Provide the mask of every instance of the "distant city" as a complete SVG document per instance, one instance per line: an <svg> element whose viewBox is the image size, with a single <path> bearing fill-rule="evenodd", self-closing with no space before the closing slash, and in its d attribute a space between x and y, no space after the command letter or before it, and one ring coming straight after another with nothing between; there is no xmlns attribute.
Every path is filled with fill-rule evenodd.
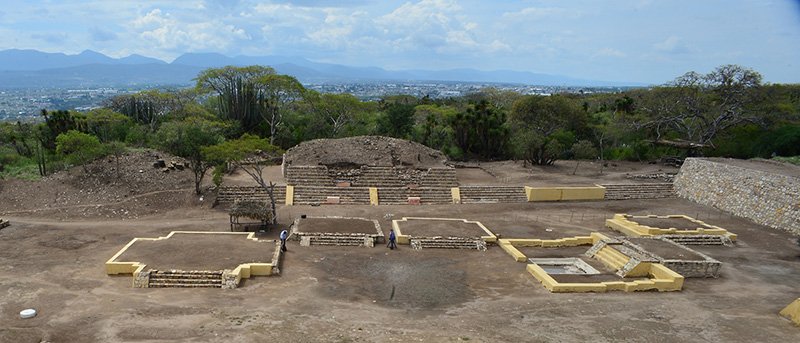
<svg viewBox="0 0 800 343"><path fill-rule="evenodd" d="M456 82L388 82L382 83L373 81L362 83L325 83L304 85L309 89L324 93L349 93L365 101L376 101L384 97L394 95L410 95L418 97L427 96L434 99L463 96L489 87L504 90L514 91L523 94L547 95L561 93L606 93L622 91L630 87L577 87L555 86L537 86L513 84ZM0 121L32 121L39 120L41 110L74 110L83 112L102 106L105 100L121 94L135 93L152 87L123 88L104 87L100 88L64 89L45 88L29 89L0 89ZM161 86L160 89L170 89Z"/></svg>

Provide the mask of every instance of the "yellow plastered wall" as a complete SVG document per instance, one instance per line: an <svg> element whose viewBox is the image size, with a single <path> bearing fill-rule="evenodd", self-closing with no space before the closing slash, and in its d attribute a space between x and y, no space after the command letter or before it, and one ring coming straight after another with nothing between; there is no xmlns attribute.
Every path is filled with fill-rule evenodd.
<svg viewBox="0 0 800 343"><path fill-rule="evenodd" d="M782 310L781 310L779 314L789 319L797 325L800 326L800 298L798 298Z"/></svg>
<svg viewBox="0 0 800 343"><path fill-rule="evenodd" d="M733 241L737 240L737 235L729 232L725 229L720 227L711 225L699 220L683 215L675 215L663 216L649 215L641 217L656 218L680 218L688 220L698 225L698 229L690 230L681 230L674 228L659 228L642 225L636 223L636 217L631 218L627 218L625 214L615 214L612 219L607 219L605 225L607 227L620 232L627 236L634 237L680 234L689 235L721 235L726 236Z"/></svg>
<svg viewBox="0 0 800 343"><path fill-rule="evenodd" d="M587 236L568 237L557 239L548 240L546 239L498 239L498 243L503 250L514 258L518 262L527 262L527 257L523 254L515 247L545 247L549 248L558 247L568 247L584 245L595 245L599 240L608 239L608 237L599 232L594 232Z"/></svg>
<svg viewBox="0 0 800 343"><path fill-rule="evenodd" d="M242 235L245 233L227 232L182 231L172 231L167 236L155 238L134 238L105 263L105 270L108 275L125 274L132 274L135 276L144 269L146 265L136 261L116 261L128 248L138 241L152 241L168 239L172 237L176 234L197 234L220 235ZM273 265L270 263L250 263L240 265L234 270L242 270L238 272L246 278L252 275L259 276L272 274ZM255 231L247 234L246 239L258 241L255 235ZM275 249L279 249L278 244Z"/></svg>
<svg viewBox="0 0 800 343"><path fill-rule="evenodd" d="M379 197L378 188L374 187L370 187L369 189L370 203L372 205L379 205Z"/></svg>
<svg viewBox="0 0 800 343"><path fill-rule="evenodd" d="M599 185L592 187L562 187L561 201L568 200L603 200L605 196L605 188Z"/></svg>
<svg viewBox="0 0 800 343"><path fill-rule="evenodd" d="M615 249L611 246L608 245L597 251L594 257L600 261L605 265L612 269L617 270L621 269L631 259L619 251Z"/></svg>
<svg viewBox="0 0 800 343"><path fill-rule="evenodd" d="M285 204L289 206L292 206L293 204L294 186L290 185L286 185L285 200Z"/></svg>
<svg viewBox="0 0 800 343"><path fill-rule="evenodd" d="M559 283L548 274L542 268L535 264L528 264L527 271L543 284L543 286L552 292L557 293L580 292L604 292L617 290L627 292L654 290L663 291L678 291L682 289L683 281L683 276L659 264L650 264L651 268L649 275L651 279L646 279L630 281L617 281L593 283Z"/></svg>
<svg viewBox="0 0 800 343"><path fill-rule="evenodd" d="M595 186L577 187L533 187L525 186L525 191L529 202L542 201L564 201L587 200L603 200L605 195L605 188L596 184Z"/></svg>
<svg viewBox="0 0 800 343"><path fill-rule="evenodd" d="M454 204L461 204L460 188L458 187L455 187L451 188L451 193L452 199Z"/></svg>
<svg viewBox="0 0 800 343"><path fill-rule="evenodd" d="M561 189L557 188L551 188L531 187L525 186L526 195L529 202L540 201L557 201L561 200Z"/></svg>

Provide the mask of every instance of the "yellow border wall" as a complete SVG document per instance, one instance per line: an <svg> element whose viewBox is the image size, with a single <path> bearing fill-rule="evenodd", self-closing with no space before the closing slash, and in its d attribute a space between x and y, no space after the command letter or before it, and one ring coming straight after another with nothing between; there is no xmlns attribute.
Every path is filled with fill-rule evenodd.
<svg viewBox="0 0 800 343"><path fill-rule="evenodd" d="M800 327L800 298L798 298L782 310L780 311L780 315L784 316L793 322Z"/></svg>
<svg viewBox="0 0 800 343"><path fill-rule="evenodd" d="M259 241L255 236L255 232L248 233L230 232L181 231L172 231L167 236L155 238L134 238L105 263L105 267L107 275L127 274L132 274L135 279L140 272L147 266L143 263L134 261L123 261L125 262L114 261L118 258L137 241L152 241L165 240L170 238L176 234L198 234L221 235L247 235L246 239L255 241ZM276 267L271 263L245 263L237 266L231 273L236 275L237 284L242 278L248 278L252 276L262 276L271 275Z"/></svg>
<svg viewBox="0 0 800 343"><path fill-rule="evenodd" d="M290 206L294 205L293 204L294 186L292 185L288 185L286 186L285 197L285 205Z"/></svg>
<svg viewBox="0 0 800 343"><path fill-rule="evenodd" d="M461 200L460 189L459 187L452 187L451 189L451 193L452 199L454 204L461 204Z"/></svg>
<svg viewBox="0 0 800 343"><path fill-rule="evenodd" d="M379 197L378 188L374 187L370 187L369 189L370 205L379 205Z"/></svg>
<svg viewBox="0 0 800 343"><path fill-rule="evenodd" d="M609 238L601 233L594 232L587 236L582 236L568 237L557 239L498 239L498 245L518 262L527 262L527 257L519 251L516 247L543 247L547 248L564 247L568 247L584 245L592 245L603 239L607 239Z"/></svg>
<svg viewBox="0 0 800 343"><path fill-rule="evenodd" d="M599 185L594 186L576 187L533 187L525 186L525 191L529 202L544 201L564 201L587 200L603 200L605 195L605 188Z"/></svg>
<svg viewBox="0 0 800 343"><path fill-rule="evenodd" d="M685 215L674 215L660 216L656 215L636 216L630 216L626 214L615 214L612 219L607 219L605 225L607 227L632 237L644 237L662 235L720 235L725 236L734 241L737 239L737 235L717 226L711 225L704 222ZM698 228L694 230L682 230L674 228L663 229L639 224L635 222L636 218L658 218L662 219L679 218L688 220L698 225Z"/></svg>
<svg viewBox="0 0 800 343"><path fill-rule="evenodd" d="M604 292L618 290L627 292L653 290L664 291L678 291L682 289L684 280L683 276L660 264L643 262L630 272L627 276L640 276L648 278L634 281L617 281L593 283L559 283L538 265L531 263L526 266L526 270L538 280L548 290L555 293L578 292ZM602 233L594 232L587 236L579 236L548 240L544 239L498 239L498 245L518 262L528 262L527 257L515 247L537 247L548 248L567 247L585 245L592 245L609 238ZM596 258L613 269L618 269L625 265L630 258L610 245L607 245L595 254Z"/></svg>
<svg viewBox="0 0 800 343"><path fill-rule="evenodd" d="M668 291L678 291L682 289L684 278L679 274L667 268L660 264L650 264L649 279L645 279L632 281L617 281L593 283L559 283L549 275L546 271L536 264L529 264L526 268L528 272L536 278L546 288L550 291L556 293L581 292L604 292L617 290L627 292L657 290L661 292Z"/></svg>
<svg viewBox="0 0 800 343"><path fill-rule="evenodd" d="M471 224L475 224L481 228L486 234L480 238L487 243L497 243L497 236L481 223L477 221L471 221L466 219L456 218L439 218L417 217L403 217L401 220L392 220L392 227L395 231L397 244L410 244L410 240L411 236L403 234L400 228L399 222L406 222L410 220L429 220L452 221L460 221Z"/></svg>

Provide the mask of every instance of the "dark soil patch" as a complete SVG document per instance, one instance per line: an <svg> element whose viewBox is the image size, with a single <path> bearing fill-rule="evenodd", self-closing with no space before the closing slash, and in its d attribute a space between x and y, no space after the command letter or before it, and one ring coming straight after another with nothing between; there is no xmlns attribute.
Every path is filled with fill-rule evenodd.
<svg viewBox="0 0 800 343"><path fill-rule="evenodd" d="M171 269L186 270L212 270L233 269L243 263L270 263L276 246L273 242L246 240L246 235L216 234L175 234L169 239L154 241L137 241L115 260L119 262L140 262L146 264L148 269L167 270Z"/></svg>
<svg viewBox="0 0 800 343"><path fill-rule="evenodd" d="M78 235L72 236L58 236L53 239L39 242L39 245L46 247L52 248L56 248L66 250L75 250L96 242L98 241L96 237L84 235Z"/></svg>
<svg viewBox="0 0 800 343"><path fill-rule="evenodd" d="M298 232L321 233L358 233L377 234L377 230L373 221L364 219L340 218L300 218L298 224Z"/></svg>
<svg viewBox="0 0 800 343"><path fill-rule="evenodd" d="M398 222L401 233L405 235L409 235L415 237L434 237L438 236L447 237L466 237L477 238L486 235L486 232L480 228L477 224L454 220L441 220L419 219L410 219L407 221Z"/></svg>
<svg viewBox="0 0 800 343"><path fill-rule="evenodd" d="M685 249L672 243L663 241L658 239L640 238L628 238L631 242L638 245L648 252L668 260L696 260L701 261L706 259L704 257L690 250Z"/></svg>
<svg viewBox="0 0 800 343"><path fill-rule="evenodd" d="M315 264L315 272L320 282L317 291L325 297L346 301L363 301L393 307L430 310L440 309L458 305L471 300L475 297L468 284L467 274L458 263L446 258L432 258L423 252L418 254L393 254L373 256L330 257ZM433 252L434 255L442 252Z"/></svg>
<svg viewBox="0 0 800 343"><path fill-rule="evenodd" d="M667 229L674 228L680 230L695 230L699 228L703 228L704 226L684 218L628 218L628 220L635 222L639 224L656 228Z"/></svg>
<svg viewBox="0 0 800 343"><path fill-rule="evenodd" d="M517 249L529 258L556 258L577 257L581 257L591 246L585 245L586 246L569 247L553 248L531 247L517 247Z"/></svg>

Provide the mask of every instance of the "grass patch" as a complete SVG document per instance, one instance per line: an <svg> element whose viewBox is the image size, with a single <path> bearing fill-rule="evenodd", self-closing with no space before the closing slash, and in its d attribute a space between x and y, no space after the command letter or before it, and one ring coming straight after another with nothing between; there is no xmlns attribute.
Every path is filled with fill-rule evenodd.
<svg viewBox="0 0 800 343"><path fill-rule="evenodd" d="M793 156L787 157L777 156L772 158L772 160L789 163L791 164L798 165L800 166L800 156Z"/></svg>
<svg viewBox="0 0 800 343"><path fill-rule="evenodd" d="M16 179L29 180L33 181L41 179L41 177L39 174L38 166L36 162L30 161L33 163L16 163L12 165L4 165L4 170L0 174L0 179L5 179L12 178Z"/></svg>

